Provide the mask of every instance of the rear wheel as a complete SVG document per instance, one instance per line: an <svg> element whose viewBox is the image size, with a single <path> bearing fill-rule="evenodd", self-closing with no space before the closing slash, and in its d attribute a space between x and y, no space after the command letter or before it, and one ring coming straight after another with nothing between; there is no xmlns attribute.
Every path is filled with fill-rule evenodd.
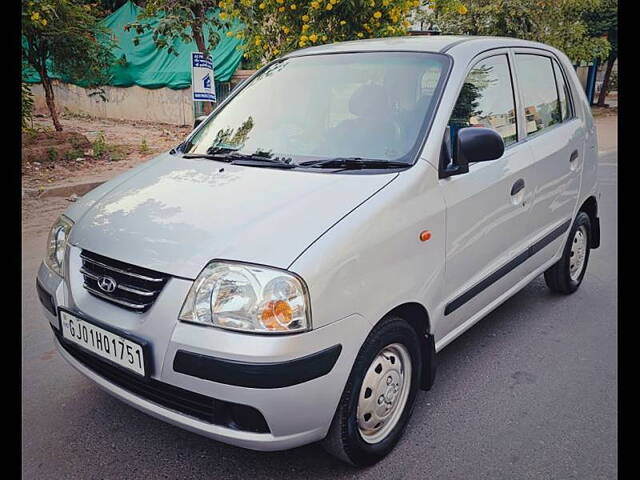
<svg viewBox="0 0 640 480"><path fill-rule="evenodd" d="M346 385L328 434L323 443L324 448L333 455L355 466L366 466L377 462L390 452L399 440L411 414L418 389L423 366L419 343L414 329L405 321L398 317L391 316L384 319L375 327L364 343L357 357Z"/></svg>
<svg viewBox="0 0 640 480"><path fill-rule="evenodd" d="M569 294L575 292L580 285L584 277L589 259L591 239L591 222L587 213L580 211L574 222L566 243L561 259L544 273L544 277L547 285L553 292L565 294Z"/></svg>

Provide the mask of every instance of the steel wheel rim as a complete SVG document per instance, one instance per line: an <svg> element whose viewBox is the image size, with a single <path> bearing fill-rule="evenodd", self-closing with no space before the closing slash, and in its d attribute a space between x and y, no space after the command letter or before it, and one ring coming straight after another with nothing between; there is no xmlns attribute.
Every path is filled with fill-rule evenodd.
<svg viewBox="0 0 640 480"><path fill-rule="evenodd" d="M412 367L410 354L405 346L395 342L385 347L378 352L365 374L358 398L357 418L358 430L362 439L369 444L377 443L385 439L398 423L408 399L411 383Z"/></svg>
<svg viewBox="0 0 640 480"><path fill-rule="evenodd" d="M569 262L569 273L572 280L577 281L579 278L584 268L587 249L587 236L586 227L581 225L576 231L572 240Z"/></svg>

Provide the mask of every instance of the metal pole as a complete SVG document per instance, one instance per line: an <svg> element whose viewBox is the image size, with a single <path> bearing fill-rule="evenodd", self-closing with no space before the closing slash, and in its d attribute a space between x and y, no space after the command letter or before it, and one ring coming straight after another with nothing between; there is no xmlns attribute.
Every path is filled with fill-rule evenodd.
<svg viewBox="0 0 640 480"><path fill-rule="evenodd" d="M596 78L598 65L598 60L597 58L593 60L593 63L589 70L588 79L587 81L586 92L589 103L589 105L593 105L593 100L595 89Z"/></svg>

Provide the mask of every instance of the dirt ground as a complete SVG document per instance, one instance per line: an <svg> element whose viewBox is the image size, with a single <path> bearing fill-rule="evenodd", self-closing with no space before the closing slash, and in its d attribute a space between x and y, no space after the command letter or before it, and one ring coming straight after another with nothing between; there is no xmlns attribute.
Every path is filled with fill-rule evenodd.
<svg viewBox="0 0 640 480"><path fill-rule="evenodd" d="M50 168L49 162L39 162L39 166L31 162L23 162L23 186L26 190L22 203L22 213L23 235L48 229L57 216L69 205L73 198L57 197L48 197L40 198L37 193L39 188L109 179L179 144L189 134L190 128L164 124L85 118L76 116L64 115L61 120L64 130L71 132L77 132L86 136L90 142L95 142L102 131L107 144L118 147L125 155L121 160L95 159L85 156L83 160L59 161L55 162L55 168ZM603 152L617 149L617 108L601 109L594 108L594 116L598 130L599 150ZM51 129L49 118L37 118L33 120L37 127ZM141 147L144 138L147 149Z"/></svg>
<svg viewBox="0 0 640 480"><path fill-rule="evenodd" d="M23 187L30 191L68 183L91 181L95 178L110 177L129 169L178 144L187 136L191 129L167 124L134 121L99 119L75 115L63 114L60 121L65 132L74 132L84 135L94 148L83 149L82 154L70 159L59 158L54 162L48 161L46 152L42 152L42 158L39 162L31 154L28 162L24 157L22 165ZM35 117L33 127L37 130L52 131L52 125L49 117ZM101 144L102 148L111 151L112 155L104 155L100 158L96 158L92 155L97 143Z"/></svg>

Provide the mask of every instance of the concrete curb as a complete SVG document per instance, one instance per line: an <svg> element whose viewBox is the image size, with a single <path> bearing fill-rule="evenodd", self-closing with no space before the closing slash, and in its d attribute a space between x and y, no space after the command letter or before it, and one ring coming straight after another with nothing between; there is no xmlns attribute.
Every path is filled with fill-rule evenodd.
<svg viewBox="0 0 640 480"><path fill-rule="evenodd" d="M81 196L93 189L106 182L106 179L101 181L88 182L65 185L54 186L42 189L31 189L27 188L23 189L23 192L40 198L53 197L68 197L74 194Z"/></svg>

